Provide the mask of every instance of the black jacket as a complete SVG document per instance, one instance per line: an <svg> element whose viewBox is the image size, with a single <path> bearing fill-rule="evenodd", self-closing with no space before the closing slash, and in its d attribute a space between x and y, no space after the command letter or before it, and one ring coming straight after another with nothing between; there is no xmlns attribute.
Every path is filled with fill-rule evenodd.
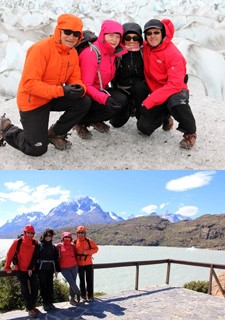
<svg viewBox="0 0 225 320"><path fill-rule="evenodd" d="M118 85L126 87L131 86L137 82L137 81L141 81L145 79L144 74L143 60L141 51L129 51L127 54L123 55L120 61L119 67L117 69L116 75L114 80L115 85L119 84Z"/></svg>

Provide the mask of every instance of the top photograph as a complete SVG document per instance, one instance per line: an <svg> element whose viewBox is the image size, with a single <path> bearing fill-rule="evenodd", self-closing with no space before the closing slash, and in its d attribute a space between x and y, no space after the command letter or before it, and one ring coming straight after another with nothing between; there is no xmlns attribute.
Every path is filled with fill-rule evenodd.
<svg viewBox="0 0 225 320"><path fill-rule="evenodd" d="M150 3L146 0L138 1L126 1L90 0L70 1L62 0L56 3L48 0L37 1L0 0L0 153L2 157L0 170L183 170L225 170L225 158L223 138L225 133L225 4L221 0L199 1L191 0L187 3L180 0L173 2L163 0L158 3Z"/></svg>

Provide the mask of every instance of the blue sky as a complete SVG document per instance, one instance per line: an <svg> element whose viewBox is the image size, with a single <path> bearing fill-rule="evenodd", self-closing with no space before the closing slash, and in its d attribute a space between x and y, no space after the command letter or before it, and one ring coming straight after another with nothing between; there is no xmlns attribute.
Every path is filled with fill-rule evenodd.
<svg viewBox="0 0 225 320"><path fill-rule="evenodd" d="M88 196L94 198L104 211L111 211L124 218L134 215L137 216L146 215L152 212L156 212L162 214L168 211L173 213L177 213L194 218L204 214L225 213L225 171L221 171L161 170L147 171L137 170L127 171L123 170L77 171L61 171L47 170L39 171L19 170L11 171L2 169L0 177L0 226L17 215L25 212L40 211L46 214L54 207L63 201L67 201L75 198L79 196Z"/></svg>

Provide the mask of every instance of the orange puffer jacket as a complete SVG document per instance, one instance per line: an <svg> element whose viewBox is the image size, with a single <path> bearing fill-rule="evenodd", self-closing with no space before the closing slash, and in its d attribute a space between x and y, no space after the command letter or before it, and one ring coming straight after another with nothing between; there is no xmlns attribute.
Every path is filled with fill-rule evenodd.
<svg viewBox="0 0 225 320"><path fill-rule="evenodd" d="M26 271L28 271L31 260L35 249L35 245L32 240L25 236L23 236L23 238L19 251L17 255L18 261L18 266L15 266L15 270ZM12 270L11 267L11 263L13 259L17 247L18 239L17 239L15 240L14 240L6 256L6 260L4 268L5 271L9 271Z"/></svg>
<svg viewBox="0 0 225 320"><path fill-rule="evenodd" d="M89 237L89 244L85 237L82 238L80 238L75 241L75 245L77 258L78 266L83 266L90 265L93 263L92 260L92 255L98 252L98 247L95 242L91 239ZM90 242L90 247L89 245Z"/></svg>
<svg viewBox="0 0 225 320"><path fill-rule="evenodd" d="M60 37L61 29L68 29L81 32L81 39L82 37L82 29L83 25L81 19L71 14L64 14L59 16L57 25L53 36L44 39L34 44L28 49L25 63L17 94L17 103L20 111L29 111L37 108L47 103L52 99L64 96L64 92L62 86L64 84L80 84L86 92L86 88L81 79L78 55L74 48L71 49L60 43Z"/></svg>

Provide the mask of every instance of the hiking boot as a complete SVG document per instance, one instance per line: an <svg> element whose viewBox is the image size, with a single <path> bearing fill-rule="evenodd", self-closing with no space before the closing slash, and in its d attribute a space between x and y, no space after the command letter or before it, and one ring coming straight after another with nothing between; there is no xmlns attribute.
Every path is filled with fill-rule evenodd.
<svg viewBox="0 0 225 320"><path fill-rule="evenodd" d="M180 142L180 146L181 148L190 149L194 146L197 136L195 132L194 134L185 134L184 133L183 138Z"/></svg>
<svg viewBox="0 0 225 320"><path fill-rule="evenodd" d="M74 306L77 306L77 302L73 299L75 298L70 298L69 301L70 304Z"/></svg>
<svg viewBox="0 0 225 320"><path fill-rule="evenodd" d="M165 131L170 131L173 127L173 119L170 115L170 117L164 121L162 125L162 129Z"/></svg>
<svg viewBox="0 0 225 320"><path fill-rule="evenodd" d="M83 302L87 302L86 296L81 296L81 301Z"/></svg>
<svg viewBox="0 0 225 320"><path fill-rule="evenodd" d="M93 128L99 132L103 133L105 132L109 132L110 128L111 127L104 122L96 122L98 123L94 123L90 125L94 127Z"/></svg>
<svg viewBox="0 0 225 320"><path fill-rule="evenodd" d="M44 311L50 311L51 309L51 308L50 304L43 304L43 307Z"/></svg>
<svg viewBox="0 0 225 320"><path fill-rule="evenodd" d="M73 127L74 131L75 129L77 133L80 138L85 139L91 139L92 135L92 133L87 129L88 128L84 125L77 124Z"/></svg>
<svg viewBox="0 0 225 320"><path fill-rule="evenodd" d="M71 142L67 140L67 135L57 135L54 130L54 125L53 125L49 128L48 133L48 138L49 142L55 146L55 148L62 151L63 150L70 149L72 145L72 143Z"/></svg>
<svg viewBox="0 0 225 320"><path fill-rule="evenodd" d="M1 115L0 122L0 131L4 131L11 123L10 119L5 117L6 114L4 113L2 117Z"/></svg>
<svg viewBox="0 0 225 320"><path fill-rule="evenodd" d="M37 312L34 310L36 309L32 309L28 311L28 313L29 317L34 318L37 316Z"/></svg>
<svg viewBox="0 0 225 320"><path fill-rule="evenodd" d="M10 125L11 125L11 123L10 119L5 117L6 114L4 112L3 116L0 117L0 147L3 146L7 145L6 144L4 141L3 135L3 131Z"/></svg>
<svg viewBox="0 0 225 320"><path fill-rule="evenodd" d="M93 302L94 301L94 297L92 296L88 296L87 302L88 301L89 302Z"/></svg>

